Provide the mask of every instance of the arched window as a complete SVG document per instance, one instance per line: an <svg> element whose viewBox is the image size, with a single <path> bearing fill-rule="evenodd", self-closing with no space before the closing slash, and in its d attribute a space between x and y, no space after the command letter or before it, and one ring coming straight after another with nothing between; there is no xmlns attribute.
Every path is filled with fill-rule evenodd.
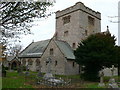
<svg viewBox="0 0 120 90"><path fill-rule="evenodd" d="M33 63L33 62L30 58L28 61L28 65L32 65Z"/></svg>
<svg viewBox="0 0 120 90"><path fill-rule="evenodd" d="M38 59L36 59L36 66L39 66L40 64L40 60Z"/></svg>

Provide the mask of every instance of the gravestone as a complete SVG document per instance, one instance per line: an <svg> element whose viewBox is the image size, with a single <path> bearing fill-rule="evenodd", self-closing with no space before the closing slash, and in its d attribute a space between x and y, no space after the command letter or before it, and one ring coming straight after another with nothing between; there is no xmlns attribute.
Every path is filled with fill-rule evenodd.
<svg viewBox="0 0 120 90"><path fill-rule="evenodd" d="M42 73L41 72L41 65L39 65L39 70L37 76L39 77L43 77Z"/></svg>
<svg viewBox="0 0 120 90"><path fill-rule="evenodd" d="M22 73L22 67L18 67L17 72L17 73L21 75Z"/></svg>
<svg viewBox="0 0 120 90"><path fill-rule="evenodd" d="M52 61L51 58L47 58L46 62L47 64L47 72L44 76L44 77L42 78L47 79L53 78L53 76L51 72L51 65Z"/></svg>
<svg viewBox="0 0 120 90"><path fill-rule="evenodd" d="M100 78L100 82L98 86L101 87L105 86L104 82L103 81L104 73L102 69L99 74Z"/></svg>
<svg viewBox="0 0 120 90"><path fill-rule="evenodd" d="M115 67L114 66L113 64L112 67L111 71L112 75L109 81L108 87L111 88L118 88L117 82L116 84L114 77L113 79Z"/></svg>

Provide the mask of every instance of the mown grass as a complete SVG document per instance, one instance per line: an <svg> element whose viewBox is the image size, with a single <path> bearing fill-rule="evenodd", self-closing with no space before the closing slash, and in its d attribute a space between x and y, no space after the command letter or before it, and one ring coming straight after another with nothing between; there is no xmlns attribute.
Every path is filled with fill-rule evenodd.
<svg viewBox="0 0 120 90"><path fill-rule="evenodd" d="M38 87L35 83L35 79L36 79L37 72L31 72L30 70L30 75L27 77L26 78L24 74L19 74L15 71L12 72L8 71L7 72L7 76L2 78L2 88L38 88L42 86L38 85ZM60 78L60 77L64 79L72 79L72 83L71 83L70 87L75 88L79 87L82 88L107 88L105 87L100 87L98 86L99 82L91 82L85 81L80 78L80 75L55 75L55 77ZM111 77L104 77L104 81L106 85L107 84L110 78ZM116 82L120 82L119 79L120 81L120 77L115 77L117 76L113 77L118 81ZM68 87L70 86L66 86L64 87Z"/></svg>
<svg viewBox="0 0 120 90"><path fill-rule="evenodd" d="M6 77L2 77L2 88L32 88L32 85L26 85L25 83L26 81L25 76L21 75L20 75L16 72L7 72L7 73Z"/></svg>

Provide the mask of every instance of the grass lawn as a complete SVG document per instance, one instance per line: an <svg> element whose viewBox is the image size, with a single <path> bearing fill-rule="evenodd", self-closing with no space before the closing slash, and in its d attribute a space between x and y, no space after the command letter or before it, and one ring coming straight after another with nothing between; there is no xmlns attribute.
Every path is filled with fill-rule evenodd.
<svg viewBox="0 0 120 90"><path fill-rule="evenodd" d="M32 88L32 85L26 85L26 83L24 83L28 81L24 78L26 77L22 75L20 75L16 72L7 72L7 73L6 77L3 77L2 80L2 88Z"/></svg>
<svg viewBox="0 0 120 90"><path fill-rule="evenodd" d="M7 76L2 78L2 88L48 88L50 87L46 86L41 85L43 86L40 85L36 85L35 82L36 78L35 80L37 73L35 72L30 72L30 76L26 78L24 75L24 74L19 75L21 74L19 74L15 71L12 72L8 71L7 72ZM98 87L98 83L100 82L92 82L84 81L80 79L80 75L67 75L69 76L61 75L55 75L55 77L59 77L57 78L62 77L64 79L71 79L72 81L71 80L71 85L67 86L63 86L63 87L70 88L106 88L104 87ZM110 77L105 77L105 82L108 82L109 78ZM118 80L120 80L120 76L118 79L118 77L114 77Z"/></svg>

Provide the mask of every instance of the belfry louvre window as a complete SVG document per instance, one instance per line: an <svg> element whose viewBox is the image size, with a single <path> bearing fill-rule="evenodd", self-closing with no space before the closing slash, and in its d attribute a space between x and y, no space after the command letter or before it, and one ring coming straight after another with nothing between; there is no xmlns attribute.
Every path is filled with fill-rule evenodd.
<svg viewBox="0 0 120 90"><path fill-rule="evenodd" d="M63 24L66 24L70 22L70 18L71 16L70 15L68 16L63 17Z"/></svg>
<svg viewBox="0 0 120 90"><path fill-rule="evenodd" d="M50 51L50 55L53 55L54 53L53 48L51 48Z"/></svg>
<svg viewBox="0 0 120 90"><path fill-rule="evenodd" d="M95 22L94 18L93 18L89 16L88 17L88 21L89 25L90 25L94 26Z"/></svg>

